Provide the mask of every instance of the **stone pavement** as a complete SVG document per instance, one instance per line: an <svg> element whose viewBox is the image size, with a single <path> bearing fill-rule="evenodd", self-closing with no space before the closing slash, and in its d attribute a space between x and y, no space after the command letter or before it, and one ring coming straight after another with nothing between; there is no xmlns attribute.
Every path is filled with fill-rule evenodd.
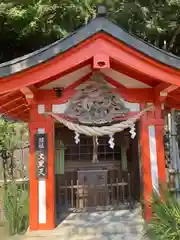
<svg viewBox="0 0 180 240"><path fill-rule="evenodd" d="M132 212L128 210L110 211L98 212L86 213L88 212L80 213L72 213L55 229L51 231L44 231L28 232L23 238L23 240L55 240L59 239L68 240L138 240L142 239L143 221L138 208Z"/></svg>

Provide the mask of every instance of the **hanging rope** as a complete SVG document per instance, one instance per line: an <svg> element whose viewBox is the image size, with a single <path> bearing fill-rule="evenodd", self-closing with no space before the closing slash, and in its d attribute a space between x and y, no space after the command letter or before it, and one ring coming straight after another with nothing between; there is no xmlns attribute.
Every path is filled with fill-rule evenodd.
<svg viewBox="0 0 180 240"><path fill-rule="evenodd" d="M48 112L44 114L50 115L54 118L59 122L63 124L71 130L72 130L79 134L82 134L90 136L95 136L112 135L117 132L120 132L127 128L131 128L131 133L134 137L134 125L137 120L146 112L149 111L151 111L155 108L153 107L155 106L151 105L144 109L136 115L126 120L119 123L114 124L110 126L104 126L100 127L92 126L92 127L84 125L80 125L75 123L73 123L51 112Z"/></svg>

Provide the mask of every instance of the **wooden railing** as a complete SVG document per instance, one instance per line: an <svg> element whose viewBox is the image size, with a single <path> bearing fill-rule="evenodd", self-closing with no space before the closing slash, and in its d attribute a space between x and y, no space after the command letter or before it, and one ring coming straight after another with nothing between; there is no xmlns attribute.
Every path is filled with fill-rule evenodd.
<svg viewBox="0 0 180 240"><path fill-rule="evenodd" d="M130 174L128 174L128 178L126 182L122 177L121 181L117 178L115 182L110 179L107 184L94 186L92 185L80 185L77 179L76 184L72 179L69 185L66 179L64 185L59 185L58 188L56 198L57 196L57 210L62 211L62 209L67 209L71 210L80 209L86 209L90 207L94 207L96 208L114 206L121 208L132 208L132 200L131 181Z"/></svg>

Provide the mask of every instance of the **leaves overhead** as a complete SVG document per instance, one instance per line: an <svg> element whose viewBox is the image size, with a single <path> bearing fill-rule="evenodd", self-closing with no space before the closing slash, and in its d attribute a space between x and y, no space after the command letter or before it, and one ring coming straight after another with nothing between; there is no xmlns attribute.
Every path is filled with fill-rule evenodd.
<svg viewBox="0 0 180 240"><path fill-rule="evenodd" d="M151 43L158 47L163 48L180 56L180 0L111 0L106 0L102 1L98 0L28 0L5 0L0 3L0 32L1 36L0 41L0 61L3 62L23 55L33 51L64 37L86 23L90 20L96 17L96 8L99 3L103 3L107 8L109 18L117 22L117 24L146 41Z"/></svg>

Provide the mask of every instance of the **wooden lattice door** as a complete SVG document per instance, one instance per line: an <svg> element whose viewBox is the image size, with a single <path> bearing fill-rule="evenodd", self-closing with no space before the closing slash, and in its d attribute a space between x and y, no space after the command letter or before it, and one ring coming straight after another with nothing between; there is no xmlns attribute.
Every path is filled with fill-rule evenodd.
<svg viewBox="0 0 180 240"><path fill-rule="evenodd" d="M81 186L79 189L79 193L80 204L79 202L80 207L95 207L99 205L104 206L106 205L108 197L107 177L107 170L85 170L83 171L78 171L78 177L79 185Z"/></svg>

